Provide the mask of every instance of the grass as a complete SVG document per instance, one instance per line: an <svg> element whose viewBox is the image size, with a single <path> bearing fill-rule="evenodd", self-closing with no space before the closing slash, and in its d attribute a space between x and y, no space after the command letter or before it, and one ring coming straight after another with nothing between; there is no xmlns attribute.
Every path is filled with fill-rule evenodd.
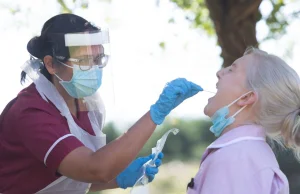
<svg viewBox="0 0 300 194"><path fill-rule="evenodd" d="M139 188L133 190L132 194L181 194L186 193L187 184L190 182L191 178L195 176L197 172L199 167L200 161L196 162L183 163L179 161L173 161L162 165L159 169L160 170L153 182L147 185L143 191L139 191ZM121 189L115 189L98 192L90 193L88 194L130 194L131 188L125 190Z"/></svg>

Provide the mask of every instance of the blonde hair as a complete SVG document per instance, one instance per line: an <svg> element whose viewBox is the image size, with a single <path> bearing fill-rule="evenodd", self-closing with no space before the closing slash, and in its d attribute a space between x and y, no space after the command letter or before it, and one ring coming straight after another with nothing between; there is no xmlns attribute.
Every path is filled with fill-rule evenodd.
<svg viewBox="0 0 300 194"><path fill-rule="evenodd" d="M243 55L252 55L252 63L247 70L247 80L246 84L249 89L255 92L258 96L258 100L254 107L256 111L257 118L256 122L264 127L267 131L268 137L289 148L292 148L297 158L300 159L300 83L300 79L298 74L288 65L284 61L278 57L253 47L248 47Z"/></svg>

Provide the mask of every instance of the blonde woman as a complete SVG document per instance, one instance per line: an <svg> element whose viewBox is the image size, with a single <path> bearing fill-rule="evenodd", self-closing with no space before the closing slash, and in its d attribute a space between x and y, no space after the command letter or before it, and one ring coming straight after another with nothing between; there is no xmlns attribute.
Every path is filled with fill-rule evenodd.
<svg viewBox="0 0 300 194"><path fill-rule="evenodd" d="M247 49L243 57L239 58L230 66L221 70L217 73L218 81L216 86L218 90L215 96L209 99L204 111L207 116L211 117L213 124L210 129L218 138L208 147L203 156L201 162L201 166L197 174L188 185L187 194L289 194L289 189L288 180L280 169L274 154L270 147L266 142L267 135L274 140L281 140L286 145L293 148L300 145L299 119L300 107L300 80L298 74L280 58L260 50L251 47Z"/></svg>

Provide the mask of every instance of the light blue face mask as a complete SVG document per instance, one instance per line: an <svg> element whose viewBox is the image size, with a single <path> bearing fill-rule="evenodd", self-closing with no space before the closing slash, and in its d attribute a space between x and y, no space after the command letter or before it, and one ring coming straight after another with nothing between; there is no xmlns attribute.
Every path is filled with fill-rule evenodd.
<svg viewBox="0 0 300 194"><path fill-rule="evenodd" d="M102 82L102 70L98 66L94 66L90 69L85 71L81 70L79 66L77 65L70 66L66 64L62 63L64 65L70 68L73 68L73 75L71 80L69 81L65 81L63 80L55 74L56 77L60 80L59 82L64 88L68 93L71 96L75 98L81 98L93 95L100 87Z"/></svg>
<svg viewBox="0 0 300 194"><path fill-rule="evenodd" d="M235 120L235 116L241 112L247 105L243 107L239 110L233 115L227 118L226 117L228 116L229 112L229 107L235 103L243 97L251 92L250 90L249 92L248 92L232 102L228 105L217 110L211 118L213 124L210 128L209 130L217 137L220 136L224 129L228 126L232 124Z"/></svg>

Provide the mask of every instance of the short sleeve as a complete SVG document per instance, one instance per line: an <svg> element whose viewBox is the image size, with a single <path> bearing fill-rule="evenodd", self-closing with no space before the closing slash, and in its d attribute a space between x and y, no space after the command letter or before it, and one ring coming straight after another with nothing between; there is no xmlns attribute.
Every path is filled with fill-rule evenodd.
<svg viewBox="0 0 300 194"><path fill-rule="evenodd" d="M63 121L64 118L57 111L57 115L52 114L48 111L42 109L36 108L28 108L22 111L19 115L14 127L19 138L22 143L39 161L43 162L46 166L54 171L56 171L64 157L72 151L77 148L83 145L77 138L70 133L67 123Z"/></svg>
<svg viewBox="0 0 300 194"><path fill-rule="evenodd" d="M257 184L261 191L261 193L268 194L288 194L289 192L289 190L288 181L286 177L279 169L266 168L259 171L259 172L255 174L255 179Z"/></svg>

